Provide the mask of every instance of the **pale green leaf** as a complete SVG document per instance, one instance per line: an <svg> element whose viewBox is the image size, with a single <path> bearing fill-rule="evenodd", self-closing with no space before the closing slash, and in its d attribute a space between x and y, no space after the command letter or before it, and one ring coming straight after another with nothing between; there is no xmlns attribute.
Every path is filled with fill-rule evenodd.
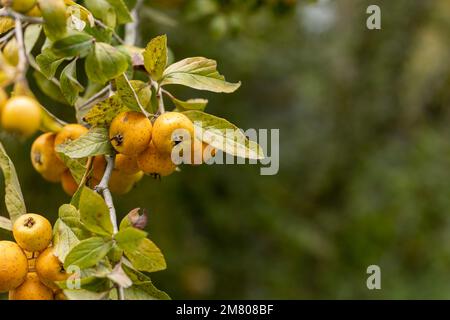
<svg viewBox="0 0 450 320"><path fill-rule="evenodd" d="M171 65L165 69L161 83L161 85L175 84L183 85L200 90L205 90L215 92L232 93L240 87L240 83L230 83L225 80L224 76L219 74L216 61L202 57L194 57L182 60Z"/></svg>
<svg viewBox="0 0 450 320"><path fill-rule="evenodd" d="M88 131L88 132L77 139L65 144L60 145L56 147L56 151L64 154L70 158L74 159L78 159L86 157L107 154L112 154L113 150L109 138L109 134L107 128L94 127Z"/></svg>
<svg viewBox="0 0 450 320"><path fill-rule="evenodd" d="M96 192L91 189L84 187L81 192L79 203L79 208L81 221L86 228L91 231L97 234L104 236L111 236L113 232L113 228L111 220L109 214L109 210L103 198Z"/></svg>
<svg viewBox="0 0 450 320"><path fill-rule="evenodd" d="M193 121L196 128L196 134L202 133L198 138L212 146L229 154L243 158L256 159L262 159L265 157L262 148L255 142L248 139L240 129L225 119L221 118L199 111L187 111L182 113L184 114Z"/></svg>
<svg viewBox="0 0 450 320"><path fill-rule="evenodd" d="M63 263L68 254L79 242L78 238L68 225L60 219L58 219L55 224L53 230L53 241L54 255Z"/></svg>
<svg viewBox="0 0 450 320"><path fill-rule="evenodd" d="M76 266L82 269L94 266L98 263L107 255L113 244L111 240L106 240L100 237L94 237L82 241L75 246L69 253L66 257L64 262L64 266L67 270L69 266Z"/></svg>
<svg viewBox="0 0 450 320"><path fill-rule="evenodd" d="M12 224L11 220L5 217L1 216L0 217L0 228L3 229L10 231L12 231Z"/></svg>
<svg viewBox="0 0 450 320"><path fill-rule="evenodd" d="M145 68L152 78L153 80L158 81L160 80L164 72L165 66L166 68L168 58L167 49L167 39L166 35L162 35L152 39L148 44L146 48L143 53L144 64Z"/></svg>
<svg viewBox="0 0 450 320"><path fill-rule="evenodd" d="M2 144L0 142L0 165L1 169L2 169L5 187L5 204L11 220L13 224L17 218L22 215L27 213L27 212L20 185L14 165L9 157L6 152Z"/></svg>

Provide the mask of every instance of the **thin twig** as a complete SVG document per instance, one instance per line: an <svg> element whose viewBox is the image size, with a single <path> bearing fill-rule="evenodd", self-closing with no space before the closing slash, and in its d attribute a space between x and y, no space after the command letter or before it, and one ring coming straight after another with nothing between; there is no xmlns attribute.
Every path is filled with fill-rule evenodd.
<svg viewBox="0 0 450 320"><path fill-rule="evenodd" d="M143 4L143 0L137 0L137 2L134 8L131 13L131 15L133 19L133 21L125 26L125 34L124 41L125 39L125 44L132 46L136 44L137 40L137 32L139 24L139 10Z"/></svg>
<svg viewBox="0 0 450 320"><path fill-rule="evenodd" d="M157 93L156 97L158 100L158 113L161 114L165 113L165 109L164 105L163 94L162 96L163 91L162 87L155 81L151 79L150 78L151 84L155 89Z"/></svg>
<svg viewBox="0 0 450 320"><path fill-rule="evenodd" d="M111 92L111 84L108 84L108 85L98 92L92 96L79 107L78 108L79 111L83 111L88 108L93 104L98 102L98 100L103 100L104 96L108 96L105 99L108 97Z"/></svg>
<svg viewBox="0 0 450 320"><path fill-rule="evenodd" d="M88 157L86 165L86 170L80 182L80 186L84 186L86 183L91 170L93 165L93 161L94 157L90 156L92 157Z"/></svg>
<svg viewBox="0 0 450 320"><path fill-rule="evenodd" d="M6 34L2 37L0 37L0 44L6 42L12 38L15 34L15 29L10 30L7 34Z"/></svg>
<svg viewBox="0 0 450 320"><path fill-rule="evenodd" d="M140 102L139 98L137 93L132 86L127 76L124 73L124 77L128 85L132 90L133 95L138 104L139 107L142 113L147 117L151 116L150 115L150 113L145 110L145 109Z"/></svg>
<svg viewBox="0 0 450 320"><path fill-rule="evenodd" d="M8 17L13 18L16 20L21 20L21 21L30 23L35 24L43 24L44 22L43 18L27 16L11 10L9 9L7 9L3 11L0 11L0 17Z"/></svg>
<svg viewBox="0 0 450 320"><path fill-rule="evenodd" d="M19 59L17 67L18 74L19 76L19 80L25 80L26 73L27 67L27 62L28 62L27 58L25 45L23 37L23 32L22 23L21 19L16 17L15 24L15 34L18 46L19 55Z"/></svg>
<svg viewBox="0 0 450 320"><path fill-rule="evenodd" d="M117 234L118 230L117 216L112 197L111 193L109 189L109 183L115 164L115 156L106 156L106 160L107 164L104 174L99 184L94 188L97 192L102 194L106 204L109 210L110 218L113 228L113 234ZM125 300L124 292L124 288L118 284L117 288L119 300Z"/></svg>
<svg viewBox="0 0 450 320"><path fill-rule="evenodd" d="M29 65L34 69L40 73L45 76L38 64L36 62L34 58L31 54L28 54L27 56ZM60 82L57 78L53 77L49 79L50 81L60 88L61 87Z"/></svg>
<svg viewBox="0 0 450 320"><path fill-rule="evenodd" d="M101 21L97 19L94 19L94 23L100 27L107 30L111 30L112 32L113 37L121 44L125 44L125 41L118 35L114 29L109 27L106 25Z"/></svg>

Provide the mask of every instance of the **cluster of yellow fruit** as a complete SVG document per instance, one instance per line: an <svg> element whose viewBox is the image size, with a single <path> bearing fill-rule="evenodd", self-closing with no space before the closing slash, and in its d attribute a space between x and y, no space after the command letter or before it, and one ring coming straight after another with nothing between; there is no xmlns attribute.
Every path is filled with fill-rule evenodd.
<svg viewBox="0 0 450 320"><path fill-rule="evenodd" d="M65 165L55 149L59 145L64 144L77 139L89 131L87 128L79 124L68 124L62 128L60 132L56 133L45 133L41 135L33 142L31 150L31 162L36 171L40 173L43 178L50 182L57 183L61 183L63 189L68 195L72 196L78 188L78 184L73 177L70 171ZM118 158L115 169L112 174L109 184L110 191L115 194L120 195L129 192L134 185L143 176L142 172L130 173L131 167L127 160ZM104 156L95 156L93 162L93 170L87 184L92 188L99 184L106 168L106 162Z"/></svg>
<svg viewBox="0 0 450 320"><path fill-rule="evenodd" d="M41 108L39 103L34 98L23 95L19 95L9 98L4 89L0 88L0 118L3 129L9 132L16 133L23 137L28 137L34 134L39 129L41 122Z"/></svg>
<svg viewBox="0 0 450 320"><path fill-rule="evenodd" d="M13 10L20 13L30 16L39 16L42 14L41 13L36 0L1 0L0 2L3 7L9 7Z"/></svg>
<svg viewBox="0 0 450 320"><path fill-rule="evenodd" d="M130 111L121 113L114 118L109 129L109 135L112 145L118 153L116 161L116 167L129 170L129 174L140 171L150 175L159 176L167 176L173 173L176 169L176 165L172 160L172 152L174 147L179 144L183 143L189 146L191 150L190 164L199 164L204 162L215 155L215 149L204 143L199 141L194 143L195 138L194 125L190 119L183 114L178 112L166 112L157 117L153 124L144 114L137 112ZM196 146L201 146L201 150L195 150Z"/></svg>
<svg viewBox="0 0 450 320"><path fill-rule="evenodd" d="M52 227L49 221L43 216L36 214L25 214L18 218L13 225L13 235L16 242L8 241L0 241L0 292L5 292L9 291L9 300L64 300L66 299L63 293L55 283L55 281L65 281L69 276L64 269L62 264L54 254L51 246L52 234Z"/></svg>

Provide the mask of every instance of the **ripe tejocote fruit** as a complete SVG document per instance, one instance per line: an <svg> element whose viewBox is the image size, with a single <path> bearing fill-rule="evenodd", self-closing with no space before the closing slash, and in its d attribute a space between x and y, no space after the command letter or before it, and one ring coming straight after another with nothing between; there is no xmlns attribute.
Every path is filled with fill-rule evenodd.
<svg viewBox="0 0 450 320"><path fill-rule="evenodd" d="M154 123L153 128L153 136L152 141L157 149L161 152L170 154L174 146L178 143L188 140L194 140L194 126L191 120L183 114L176 112L166 112L158 117Z"/></svg>
<svg viewBox="0 0 450 320"><path fill-rule="evenodd" d="M5 130L19 134L25 137L30 136L39 129L41 121L41 109L39 103L32 98L25 96L17 96L9 99L3 109L2 116L2 125Z"/></svg>
<svg viewBox="0 0 450 320"><path fill-rule="evenodd" d="M21 248L15 243L10 241L0 241L0 292L5 292L16 288L23 283L26 277L28 270L28 265L27 258L25 254Z"/></svg>
<svg viewBox="0 0 450 320"><path fill-rule="evenodd" d="M115 163L115 169L125 174L129 174L130 175L138 173L140 170L137 164L137 158L133 156L129 156L121 154L117 154L116 156Z"/></svg>
<svg viewBox="0 0 450 320"><path fill-rule="evenodd" d="M95 180L100 181L102 178L104 174L106 167L106 161L104 156L95 156L93 161L92 172L92 176Z"/></svg>
<svg viewBox="0 0 450 320"><path fill-rule="evenodd" d="M2 115L4 107L6 104L8 100L8 96L3 88L0 87L0 120Z"/></svg>
<svg viewBox="0 0 450 320"><path fill-rule="evenodd" d="M143 176L143 172L140 171L137 173L129 175L117 170L113 170L110 179L109 184L109 188L112 193L116 195L122 195L126 194L131 191L134 186Z"/></svg>
<svg viewBox="0 0 450 320"><path fill-rule="evenodd" d="M44 217L40 215L36 214L29 213L21 216L16 220L13 226L13 236L17 243L22 249L33 252L37 251L41 251L48 247L52 239L52 227L49 221Z"/></svg>
<svg viewBox="0 0 450 320"><path fill-rule="evenodd" d="M74 195L78 188L78 185L72 175L70 171L71 170L66 170L62 175L61 180L61 184L63 189L66 193L67 195L72 196Z"/></svg>
<svg viewBox="0 0 450 320"><path fill-rule="evenodd" d="M176 167L171 158L171 154L163 153L156 149L152 141L147 149L138 156L137 160L138 166L141 170L147 174L163 176L167 176L171 174L175 171Z"/></svg>
<svg viewBox="0 0 450 320"><path fill-rule="evenodd" d="M13 66L17 66L19 61L19 51L17 43L17 40L14 38L7 42L7 43L4 47L2 53L3 51L3 56L8 63Z"/></svg>
<svg viewBox="0 0 450 320"><path fill-rule="evenodd" d="M112 144L117 152L127 155L137 155L146 149L152 138L152 125L149 119L142 113L130 111L131 112L124 112L118 115L113 119L109 131L109 136Z"/></svg>
<svg viewBox="0 0 450 320"><path fill-rule="evenodd" d="M53 291L41 282L38 276L35 272L31 272L27 274L25 282L21 285L15 289L9 292L9 300L53 300Z"/></svg>
<svg viewBox="0 0 450 320"><path fill-rule="evenodd" d="M40 173L45 179L51 182L59 182L63 173L66 169L64 164L57 156L54 147L54 145L56 134L52 133L44 133L36 139L32 145L31 152L31 158L32 164L36 171Z"/></svg>
<svg viewBox="0 0 450 320"><path fill-rule="evenodd" d="M36 272L43 283L47 286L52 289L58 289L58 287L55 283L55 281L64 281L70 276L65 270L62 263L59 260L54 254L54 249L51 247L43 251L39 256L36 261Z"/></svg>
<svg viewBox="0 0 450 320"><path fill-rule="evenodd" d="M36 4L36 0L1 0L1 2L2 6L6 7L10 7L15 11L22 13L24 13L32 9Z"/></svg>
<svg viewBox="0 0 450 320"><path fill-rule="evenodd" d="M69 143L77 139L88 132L87 128L79 124L69 124L65 126L64 126L60 132L56 135L55 142L55 148L60 145L62 144Z"/></svg>

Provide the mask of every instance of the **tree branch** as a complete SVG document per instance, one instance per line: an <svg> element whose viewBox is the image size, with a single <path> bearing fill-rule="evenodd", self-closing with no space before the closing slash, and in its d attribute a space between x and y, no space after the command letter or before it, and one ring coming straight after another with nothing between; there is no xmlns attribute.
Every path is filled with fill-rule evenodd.
<svg viewBox="0 0 450 320"><path fill-rule="evenodd" d="M131 13L133 20L134 21L130 23L125 26L125 44L132 46L136 44L137 40L137 32L139 24L139 10L143 4L143 0L137 0L137 2L134 8Z"/></svg>
<svg viewBox="0 0 450 320"><path fill-rule="evenodd" d="M11 10L9 9L8 9L0 11L0 17L8 17L13 18L16 20L21 20L21 21L30 23L35 24L43 24L44 22L43 18L27 16Z"/></svg>
<svg viewBox="0 0 450 320"><path fill-rule="evenodd" d="M107 163L105 171L103 176L99 184L95 188L96 192L101 193L109 210L110 217L113 228L113 233L117 235L118 229L117 217L111 193L109 189L109 183L115 164L115 157L107 155L105 158ZM117 286L118 296L119 300L125 300L124 293L124 288L119 285Z"/></svg>
<svg viewBox="0 0 450 320"><path fill-rule="evenodd" d="M16 17L15 22L15 34L17 42L19 54L19 59L17 67L17 69L19 76L19 80L25 80L26 73L27 67L27 62L28 62L27 58L25 45L23 37L23 31L22 22L20 18Z"/></svg>

